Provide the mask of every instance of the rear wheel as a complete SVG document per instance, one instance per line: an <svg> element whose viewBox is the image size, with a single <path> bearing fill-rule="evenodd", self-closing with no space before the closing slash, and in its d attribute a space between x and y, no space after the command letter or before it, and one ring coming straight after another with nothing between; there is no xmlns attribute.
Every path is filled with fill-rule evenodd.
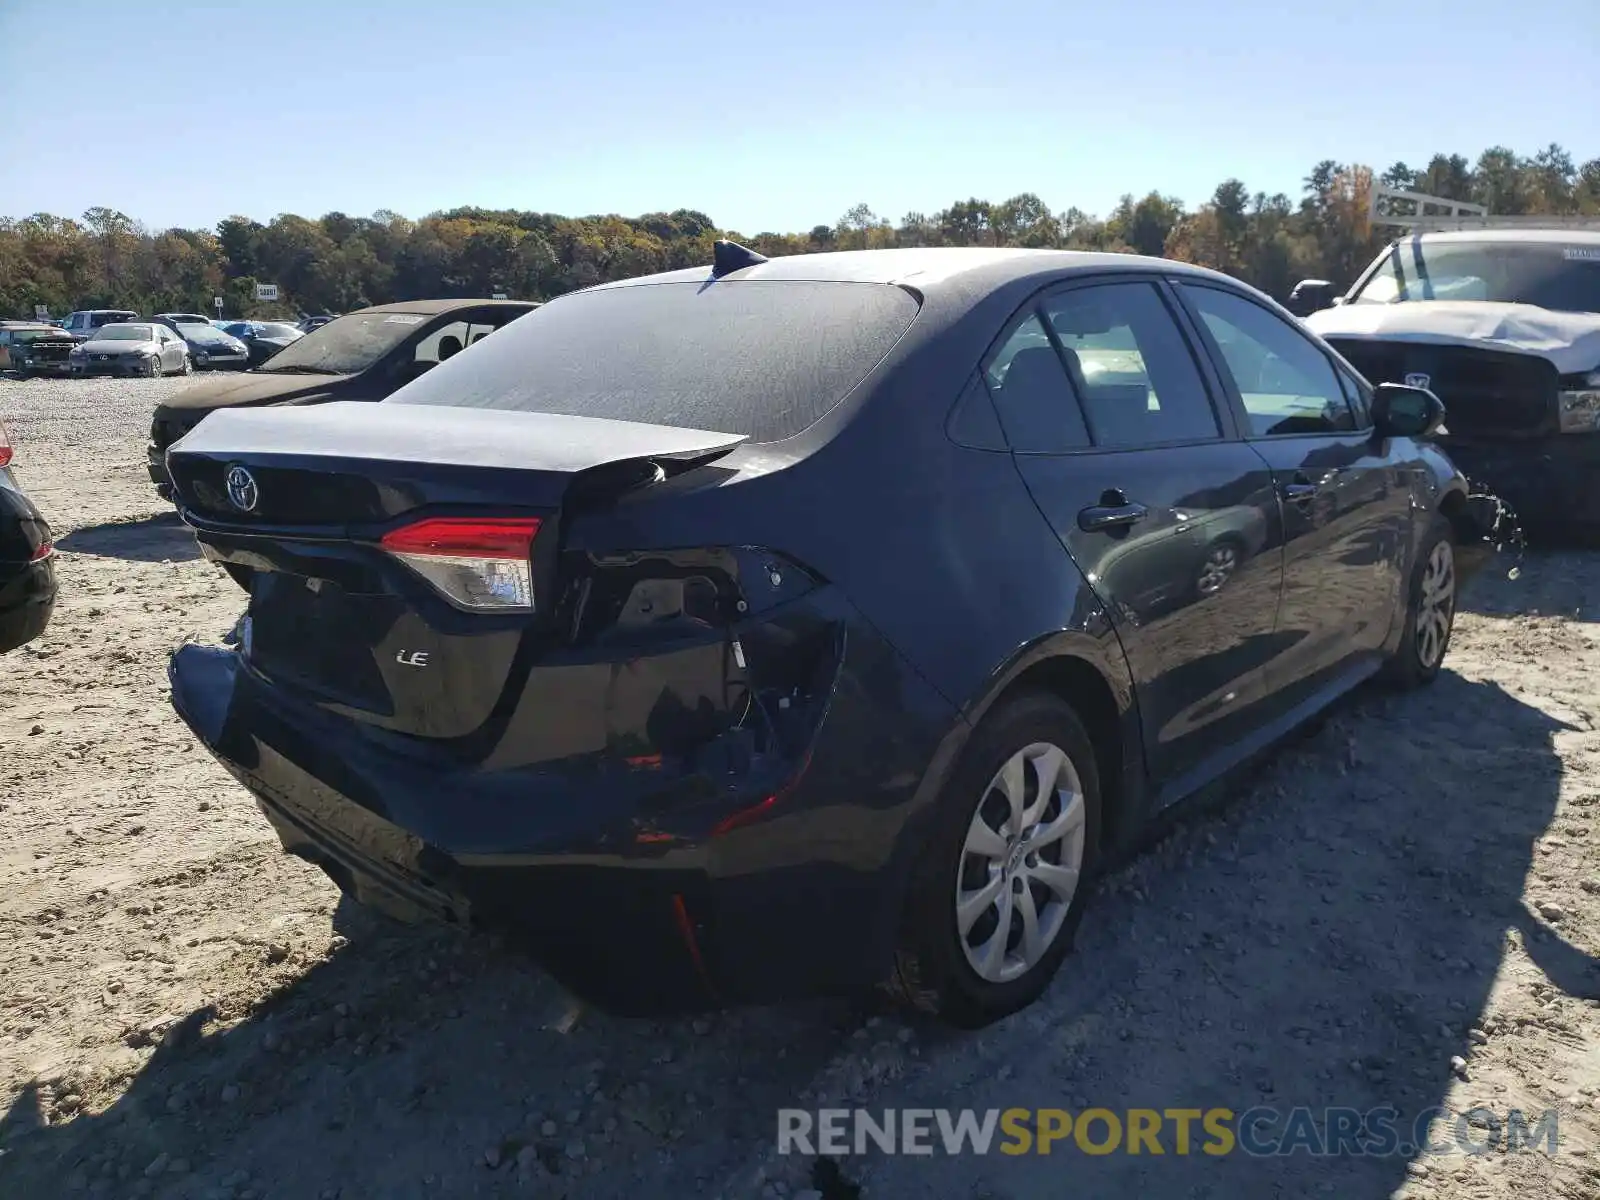
<svg viewBox="0 0 1600 1200"><path fill-rule="evenodd" d="M186 352L183 357L180 372L181 375L186 376L190 375L193 369L192 360Z"/></svg>
<svg viewBox="0 0 1600 1200"><path fill-rule="evenodd" d="M1456 576L1451 524L1441 515L1435 515L1420 547L1413 570L1401 642L1386 667L1385 678L1394 686L1406 689L1422 686L1437 677L1447 651L1456 607Z"/></svg>
<svg viewBox="0 0 1600 1200"><path fill-rule="evenodd" d="M1195 579L1195 591L1200 598L1211 596L1222 590L1235 575L1244 558L1244 548L1241 542L1231 536L1225 536L1210 545Z"/></svg>
<svg viewBox="0 0 1600 1200"><path fill-rule="evenodd" d="M1028 1005L1044 991L1070 949L1081 916L1096 855L1100 824L1100 788L1093 750L1083 724L1071 706L1055 696L1041 693L1019 696L989 716L976 731L941 796L934 830L909 894L891 989L902 999L959 1026L977 1028Z"/></svg>
<svg viewBox="0 0 1600 1200"><path fill-rule="evenodd" d="M165 373L162 360L159 353L151 357L147 367L148 375L153 378L157 378L162 377Z"/></svg>

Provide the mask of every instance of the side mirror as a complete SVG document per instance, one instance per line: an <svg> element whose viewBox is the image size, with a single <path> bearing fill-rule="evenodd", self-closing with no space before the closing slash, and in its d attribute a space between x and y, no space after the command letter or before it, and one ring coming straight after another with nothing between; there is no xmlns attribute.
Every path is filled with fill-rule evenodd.
<svg viewBox="0 0 1600 1200"><path fill-rule="evenodd" d="M1334 285L1326 280L1309 279L1298 282L1291 292L1285 307L1296 317L1304 317L1337 304L1340 300L1335 294Z"/></svg>
<svg viewBox="0 0 1600 1200"><path fill-rule="evenodd" d="M1430 436L1438 430L1444 422L1446 411L1442 401L1432 392L1423 388L1383 382L1376 387L1372 407L1372 416L1376 432L1383 437L1421 438Z"/></svg>

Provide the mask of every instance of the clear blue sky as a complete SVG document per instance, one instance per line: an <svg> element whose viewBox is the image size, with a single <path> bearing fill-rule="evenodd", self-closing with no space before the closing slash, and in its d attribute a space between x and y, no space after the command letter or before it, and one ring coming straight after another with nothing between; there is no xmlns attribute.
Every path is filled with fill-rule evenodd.
<svg viewBox="0 0 1600 1200"><path fill-rule="evenodd" d="M1073 204L1103 215L1123 192L1158 189L1196 205L1229 175L1257 190L1297 192L1317 159L1421 165L1436 149L1475 155L1497 142L1528 154L1556 140L1580 161L1600 156L1600 0L1418 0L1125 0L1067 5L948 3L943 0L766 0L733 8L642 0L480 0L272 0L244 5L163 0L84 6L50 0L0 0L1 216L113 206L152 226L211 226L224 216L395 210L411 216L463 204L580 214L697 208L740 232L806 230L863 201L890 220L973 195L997 201L1029 189L1057 210ZM52 117L34 137L19 113Z"/></svg>

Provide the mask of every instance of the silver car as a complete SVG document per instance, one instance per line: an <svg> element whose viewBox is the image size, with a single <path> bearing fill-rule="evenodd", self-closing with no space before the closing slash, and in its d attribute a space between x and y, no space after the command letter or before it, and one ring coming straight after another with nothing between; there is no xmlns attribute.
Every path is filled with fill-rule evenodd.
<svg viewBox="0 0 1600 1200"><path fill-rule="evenodd" d="M69 361L74 375L114 374L159 377L171 373L189 374L192 368L188 349L183 339L167 327L157 324L128 322L103 326L70 352Z"/></svg>

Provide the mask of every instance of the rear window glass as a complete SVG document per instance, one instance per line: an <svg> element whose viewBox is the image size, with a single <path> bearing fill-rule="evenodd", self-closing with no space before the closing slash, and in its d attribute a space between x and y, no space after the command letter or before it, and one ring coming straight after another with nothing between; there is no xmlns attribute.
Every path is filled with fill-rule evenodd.
<svg viewBox="0 0 1600 1200"><path fill-rule="evenodd" d="M396 392L387 402L488 408L601 417L744 435L755 441L774 441L799 433L837 405L875 366L915 318L918 302L901 288L877 284L789 281L736 281L635 285L569 295L530 313Z"/></svg>

